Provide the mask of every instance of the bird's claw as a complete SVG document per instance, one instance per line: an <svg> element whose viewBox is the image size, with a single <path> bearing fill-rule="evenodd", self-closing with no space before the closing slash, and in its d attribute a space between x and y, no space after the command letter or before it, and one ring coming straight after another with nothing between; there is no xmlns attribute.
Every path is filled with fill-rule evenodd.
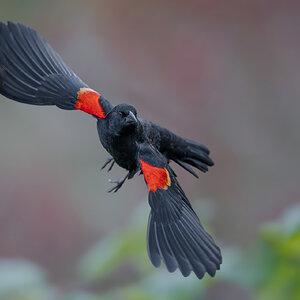
<svg viewBox="0 0 300 300"><path fill-rule="evenodd" d="M109 179L108 181L111 183L117 183L117 184L108 190L107 191L108 193L113 192L115 193L116 192L120 189L124 182L125 182L126 178L122 178L118 180L113 180Z"/></svg>
<svg viewBox="0 0 300 300"><path fill-rule="evenodd" d="M110 184L111 183L115 183L119 184L124 180L122 177L121 179L115 180L110 179L108 180Z"/></svg>
<svg viewBox="0 0 300 300"><path fill-rule="evenodd" d="M130 173L129 173L123 178L119 178L121 179L115 180L109 179L108 181L111 183L116 183L116 185L108 190L107 191L108 193L113 192L115 193L116 192L120 189L128 177Z"/></svg>
<svg viewBox="0 0 300 300"><path fill-rule="evenodd" d="M107 172L110 172L115 162L113 158L111 157L109 157L105 162L101 168L102 171L109 163L110 165L108 169Z"/></svg>

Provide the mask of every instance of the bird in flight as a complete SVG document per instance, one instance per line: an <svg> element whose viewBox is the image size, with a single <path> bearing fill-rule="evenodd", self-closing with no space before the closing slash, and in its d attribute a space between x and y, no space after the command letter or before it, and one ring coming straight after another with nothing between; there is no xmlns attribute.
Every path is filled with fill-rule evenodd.
<svg viewBox="0 0 300 300"><path fill-rule="evenodd" d="M204 172L208 171L208 167L213 166L213 162L209 155L209 149L201 144L179 136L164 128L147 120L138 117L135 107L129 104L121 104L114 106L105 98L82 81L64 62L48 43L32 29L21 24L9 22L5 24L0 21L0 93L8 98L27 104L38 105L53 105L66 110L80 110L95 117L97 121L98 135L103 146L111 156L104 164L103 168L109 165L110 170L115 162L128 171L127 175L122 179L112 182L116 184L109 190L117 192L127 179L131 179L138 172L142 173L149 190L148 199L151 209L148 221L147 240L147 249L149 258L155 267L159 267L162 260L169 272L173 272L178 268L185 277L193 271L200 280L207 272L212 278L220 267L222 261L221 252L211 236L206 232L177 180L176 175L168 163L172 160L196 177L199 177L192 167Z"/></svg>

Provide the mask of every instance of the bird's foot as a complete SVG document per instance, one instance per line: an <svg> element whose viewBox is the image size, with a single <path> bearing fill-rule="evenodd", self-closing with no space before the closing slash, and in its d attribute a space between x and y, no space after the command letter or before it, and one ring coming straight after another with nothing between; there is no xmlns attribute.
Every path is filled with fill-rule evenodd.
<svg viewBox="0 0 300 300"><path fill-rule="evenodd" d="M109 163L110 165L108 169L107 172L111 171L112 168L115 162L113 158L111 157L109 157L105 162L101 168L102 171Z"/></svg>
<svg viewBox="0 0 300 300"><path fill-rule="evenodd" d="M108 193L113 192L115 193L116 192L120 189L128 177L128 173L125 177L120 179L116 180L109 179L109 182L112 183L116 183L116 185L108 190L107 191Z"/></svg>

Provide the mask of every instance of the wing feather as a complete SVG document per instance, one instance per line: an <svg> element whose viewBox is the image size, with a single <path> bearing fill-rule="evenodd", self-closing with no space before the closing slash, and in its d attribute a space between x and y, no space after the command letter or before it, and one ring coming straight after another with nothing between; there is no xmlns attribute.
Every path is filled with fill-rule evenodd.
<svg viewBox="0 0 300 300"><path fill-rule="evenodd" d="M149 257L154 266L159 267L162 260L169 271L173 272L178 268L184 276L188 276L192 270L200 280L207 273L212 277L220 267L222 260L220 249L215 243L211 236L206 232L181 187L180 187L172 170L168 165L166 159L151 145L148 144L141 147L140 154L141 168L146 181L149 187L149 202L151 209L148 223L147 240L147 247ZM165 179L164 172L168 172L170 179L170 185L164 185ZM156 176L151 176L152 167ZM159 179L157 174L161 174L162 180ZM157 169L161 170L159 173Z"/></svg>
<svg viewBox="0 0 300 300"><path fill-rule="evenodd" d="M99 94L88 87L64 62L48 43L32 29L21 24L9 22L6 24L0 22L0 93L7 97L19 102L36 105L55 105L63 109L71 110L80 109L102 119L114 106ZM88 90L91 96L84 98L85 104L80 97L81 90ZM76 104L80 101L80 105Z"/></svg>

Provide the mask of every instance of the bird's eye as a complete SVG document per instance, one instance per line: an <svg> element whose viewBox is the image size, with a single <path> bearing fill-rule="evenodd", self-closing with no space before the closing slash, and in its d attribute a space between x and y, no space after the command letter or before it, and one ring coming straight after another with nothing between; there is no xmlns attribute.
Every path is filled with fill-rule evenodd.
<svg viewBox="0 0 300 300"><path fill-rule="evenodd" d="M126 117L126 113L124 112L119 112L119 115L122 117Z"/></svg>

